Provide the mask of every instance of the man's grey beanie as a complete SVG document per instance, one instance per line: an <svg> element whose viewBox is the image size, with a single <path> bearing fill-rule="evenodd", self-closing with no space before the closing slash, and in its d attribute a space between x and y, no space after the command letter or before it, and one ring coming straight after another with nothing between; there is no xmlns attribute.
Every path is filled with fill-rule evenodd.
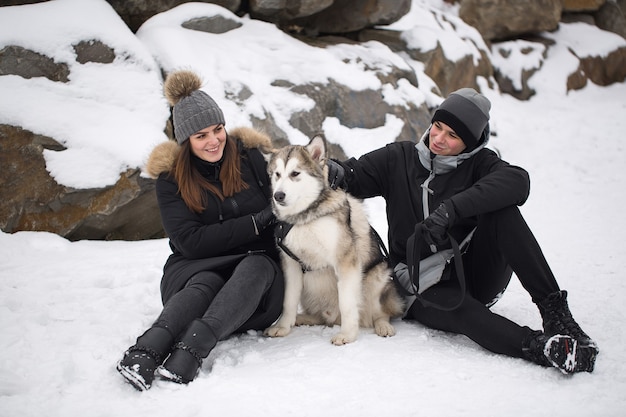
<svg viewBox="0 0 626 417"><path fill-rule="evenodd" d="M484 96L472 88L462 88L450 94L435 112L431 122L440 121L451 127L460 137L466 145L468 150L474 149L477 145L489 121L489 113L491 106L490 101Z"/></svg>
<svg viewBox="0 0 626 417"><path fill-rule="evenodd" d="M195 90L189 95L180 99L173 108L174 131L177 142L181 144L188 139L193 134L209 126L219 124L225 124L224 116L222 111L215 101L206 93L200 90Z"/></svg>

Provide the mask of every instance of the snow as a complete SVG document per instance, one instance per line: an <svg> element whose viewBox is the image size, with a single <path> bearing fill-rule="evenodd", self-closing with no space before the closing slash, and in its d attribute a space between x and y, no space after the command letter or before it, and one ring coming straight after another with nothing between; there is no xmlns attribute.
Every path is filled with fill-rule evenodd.
<svg viewBox="0 0 626 417"><path fill-rule="evenodd" d="M396 321L397 336L383 339L364 329L356 342L339 348L329 342L334 329L319 327L296 328L287 338L270 339L253 332L222 341L205 362L198 377L188 387L157 381L150 391L138 394L114 369L124 351L161 311L159 283L169 248L165 239L134 242L114 241L70 241L46 232L0 233L0 351L0 416L198 416L202 415L307 416L507 416L622 416L626 405L626 362L623 358L626 337L621 325L626 321L625 230L626 177L622 174L626 155L623 134L626 129L626 82L605 87L589 84L582 90L565 92L565 80L573 62L567 48L602 54L626 43L611 34L579 24L571 24L550 35L555 42L530 82L538 94L525 103L487 88L487 80L481 80L483 91L492 101L493 146L506 160L528 169L532 179L531 196L522 209L563 288L568 290L571 309L582 327L597 341L601 350L594 373L569 376L519 360L489 353L464 337L431 330L414 323ZM83 188L113 184L122 170L140 165L155 144L166 139L161 130L168 115L157 62L168 70L178 67L198 68L208 82L206 87L224 109L229 126L250 124L249 116L270 113L297 143L307 139L288 125L289 113L311 106L309 100L271 83L273 79L326 81L333 78L358 90L377 82L358 65L374 66L382 71L399 57L378 43L318 50L281 34L268 24L238 17L214 5L188 4L153 18L136 36L126 29L104 0L57 0L39 4L0 8L0 48L15 43L50 56L70 66L71 80L66 85L41 78L0 77L0 122L14 124L61 140L68 150L61 152L45 151L47 168L60 184ZM322 126L330 141L341 144L349 156L356 156L392 141L402 128L402 120L388 115L384 128L351 130L330 117ZM539 312L514 277L502 300L493 310L523 325L540 328ZM126 56L111 64L77 64L70 43L94 37L101 39ZM183 20L208 13L222 14L242 23L242 27L222 35L201 34L176 27ZM421 88L383 86L386 100L437 103L421 64L405 59L416 71ZM383 203L376 199L367 202L371 220L383 237L386 232ZM510 64L512 78L529 66L519 44L510 43L517 66ZM415 0L413 13L420 7L453 13L441 0ZM228 99L241 88L241 79L253 94L240 108Z"/></svg>

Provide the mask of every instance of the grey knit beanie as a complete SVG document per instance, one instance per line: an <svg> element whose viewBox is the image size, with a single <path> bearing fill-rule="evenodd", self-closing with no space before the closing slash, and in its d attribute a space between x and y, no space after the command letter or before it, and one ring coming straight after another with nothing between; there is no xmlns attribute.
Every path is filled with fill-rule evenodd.
<svg viewBox="0 0 626 417"><path fill-rule="evenodd" d="M465 144L468 150L474 149L477 145L489 121L489 113L491 106L490 101L484 96L472 88L462 88L452 93L446 98L435 112L432 118L431 122L440 121L448 125L458 134Z"/></svg>
<svg viewBox="0 0 626 417"><path fill-rule="evenodd" d="M198 75L191 71L184 70L171 73L166 79L164 86L165 96L173 107L173 116L174 132L177 142L181 144L188 139L193 134L209 126L219 124L225 124L224 116L222 111L215 101L206 93L200 89L202 83Z"/></svg>

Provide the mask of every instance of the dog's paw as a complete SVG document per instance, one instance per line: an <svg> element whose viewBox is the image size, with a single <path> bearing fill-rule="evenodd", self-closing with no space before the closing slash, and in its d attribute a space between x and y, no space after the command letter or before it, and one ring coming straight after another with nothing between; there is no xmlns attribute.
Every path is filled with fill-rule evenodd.
<svg viewBox="0 0 626 417"><path fill-rule="evenodd" d="M390 337L395 335L395 328L388 321L384 320L380 320L376 321L374 326L375 330L375 332L378 336L385 337Z"/></svg>
<svg viewBox="0 0 626 417"><path fill-rule="evenodd" d="M349 336L342 332L335 335L331 338L331 343L337 346L339 346L347 344L352 342L356 340L356 335L354 336Z"/></svg>
<svg viewBox="0 0 626 417"><path fill-rule="evenodd" d="M290 332L291 329L286 327L273 326L266 329L265 328L264 334L265 336L274 337L282 337L287 336Z"/></svg>

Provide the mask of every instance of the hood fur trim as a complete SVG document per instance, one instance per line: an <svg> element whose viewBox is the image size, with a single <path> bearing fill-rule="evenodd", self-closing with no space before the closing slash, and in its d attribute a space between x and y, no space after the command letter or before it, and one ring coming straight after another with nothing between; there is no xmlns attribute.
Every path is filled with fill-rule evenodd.
<svg viewBox="0 0 626 417"><path fill-rule="evenodd" d="M229 136L240 140L246 149L258 148L264 152L269 152L272 148L272 142L270 137L265 133L249 127L238 127L229 131Z"/></svg>
<svg viewBox="0 0 626 417"><path fill-rule="evenodd" d="M161 143L154 148L150 154L144 170L151 178L156 179L161 173L169 171L177 157L180 147L177 143L169 139L168 141Z"/></svg>
<svg viewBox="0 0 626 417"><path fill-rule="evenodd" d="M152 151L149 156L144 170L148 176L155 179L162 173L170 171L177 157L181 147L175 141L169 140L156 146ZM269 152L272 148L272 142L270 137L264 133L249 127L239 127L228 131L230 139L240 140L245 148L249 149L258 148L265 153Z"/></svg>

